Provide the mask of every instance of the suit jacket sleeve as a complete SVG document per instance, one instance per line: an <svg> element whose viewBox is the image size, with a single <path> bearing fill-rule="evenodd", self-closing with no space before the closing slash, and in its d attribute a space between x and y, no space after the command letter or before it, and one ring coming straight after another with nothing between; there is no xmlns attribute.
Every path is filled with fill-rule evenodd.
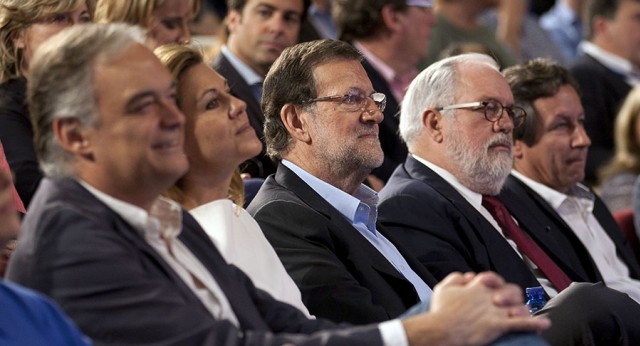
<svg viewBox="0 0 640 346"><path fill-rule="evenodd" d="M301 345L337 345L356 340L360 344L380 344L380 334L375 325L356 329L343 329L323 320L306 320L300 311L284 303L276 301L264 292L257 290L243 273L233 267L228 266L220 259L218 275L213 276L224 281L221 285L243 325L242 330L225 320L215 320L199 301L166 265L162 264L160 258L143 249L128 237L140 237L129 227L130 235L123 234L123 220L116 218L109 222L66 207L55 206L44 211L34 222L38 222L33 261L27 272L20 275L20 268L12 268L13 278L54 298L76 322L80 328L98 344L177 345L279 345L286 343ZM339 330L321 331L326 328Z"/></svg>
<svg viewBox="0 0 640 346"><path fill-rule="evenodd" d="M415 255L418 259L439 281L454 271L464 272L470 271L477 272L488 270L488 268L480 265L484 261L474 260L474 254L470 252L466 232L460 232L460 223L466 223L466 219L457 217L454 213L448 213L449 206L443 203L442 208L436 209L425 204L423 198L412 194L400 194L380 202L380 220L411 253Z"/></svg>

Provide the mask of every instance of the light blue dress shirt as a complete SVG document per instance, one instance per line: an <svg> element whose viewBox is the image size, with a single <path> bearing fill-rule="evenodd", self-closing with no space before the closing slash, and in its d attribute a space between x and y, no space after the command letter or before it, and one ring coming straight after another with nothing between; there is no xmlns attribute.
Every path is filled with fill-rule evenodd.
<svg viewBox="0 0 640 346"><path fill-rule="evenodd" d="M289 168L323 198L343 215L361 235L365 237L406 279L412 283L421 301L426 302L430 301L432 290L413 270L395 246L376 230L378 194L364 185L360 186L353 196L321 180L289 161L283 159L282 164Z"/></svg>

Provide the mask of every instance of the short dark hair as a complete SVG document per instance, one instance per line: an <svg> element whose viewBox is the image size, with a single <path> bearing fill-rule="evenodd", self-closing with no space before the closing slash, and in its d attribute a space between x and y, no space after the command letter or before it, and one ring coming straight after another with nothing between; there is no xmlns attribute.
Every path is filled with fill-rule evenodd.
<svg viewBox="0 0 640 346"><path fill-rule="evenodd" d="M608 19L613 19L615 16L622 2L627 1L631 1L640 2L640 0L587 0L586 6L584 7L583 14L583 24L585 28L585 37L590 41L593 37L593 20L595 16L601 16Z"/></svg>
<svg viewBox="0 0 640 346"><path fill-rule="evenodd" d="M362 60L361 54L351 45L341 41L329 39L324 39L302 43L286 48L271 67L263 83L262 108L265 118L264 130L267 153L272 159L281 159L283 153L287 151L290 145L291 137L283 123L280 117L280 111L285 104L304 105L306 101L317 97L317 90L313 73L315 67L326 62L337 60Z"/></svg>
<svg viewBox="0 0 640 346"><path fill-rule="evenodd" d="M527 115L524 124L514 129L513 134L514 140L521 140L528 146L534 145L537 138L537 130L536 123L537 113L533 105L538 98L550 97L554 96L562 86L571 85L579 94L579 87L575 79L567 69L563 67L557 62L547 59L537 58L521 64L510 67L504 70L504 75L510 85L514 98L515 104L525 109Z"/></svg>
<svg viewBox="0 0 640 346"><path fill-rule="evenodd" d="M226 1L227 5L227 11L234 10L237 12L241 13L243 9L248 1L246 0L228 0ZM301 18L301 23L305 19L308 7L310 6L311 0L298 0L303 2L303 10Z"/></svg>
<svg viewBox="0 0 640 346"><path fill-rule="evenodd" d="M371 37L375 35L385 28L381 13L384 5L392 5L395 10L402 11L407 10L407 6L405 0L332 0L332 16L338 32L340 39L349 42L360 39Z"/></svg>

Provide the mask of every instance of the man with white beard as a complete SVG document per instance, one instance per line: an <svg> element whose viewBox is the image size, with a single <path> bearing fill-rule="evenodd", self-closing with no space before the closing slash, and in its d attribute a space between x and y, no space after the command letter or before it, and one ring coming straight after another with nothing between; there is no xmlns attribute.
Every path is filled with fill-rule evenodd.
<svg viewBox="0 0 640 346"><path fill-rule="evenodd" d="M397 168L380 194L379 219L404 246L439 279L453 272L495 271L510 282L525 287L544 286L548 297L556 295L542 311L552 320L552 327L541 334L554 345L637 343L640 336L637 326L624 324L640 316L640 309L628 296L609 289L601 284L592 284L585 266L579 265L576 253L570 248L555 252L538 245L526 224L517 225L502 203L496 198L510 172L513 162L512 130L525 122L527 112L516 106L508 83L500 73L494 60L482 54L464 54L442 60L425 69L410 85L401 106L400 132L408 147L410 154L405 163Z"/></svg>

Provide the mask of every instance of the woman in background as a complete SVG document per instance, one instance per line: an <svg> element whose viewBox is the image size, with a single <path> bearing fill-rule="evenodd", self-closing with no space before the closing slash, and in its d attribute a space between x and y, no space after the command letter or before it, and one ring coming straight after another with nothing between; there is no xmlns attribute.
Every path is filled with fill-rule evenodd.
<svg viewBox="0 0 640 346"><path fill-rule="evenodd" d="M252 280L257 287L263 289L277 299L295 306L308 315L308 311L302 302L299 290L287 273L275 252L252 217L243 208L243 185L238 167L243 161L256 155L261 151L261 144L248 121L245 103L231 95L225 80L205 63L200 52L186 46L170 45L157 48L155 52L177 82L177 104L186 117L185 130L185 150L190 166L189 171L166 194L178 202L193 215L202 226L227 261L243 270Z"/></svg>
<svg viewBox="0 0 640 346"><path fill-rule="evenodd" d="M0 0L0 140L3 144L8 163L14 173L16 188L25 206L29 204L42 176L33 146L33 133L25 95L30 61L36 49L47 39L63 29L72 25L92 22L91 13L85 0Z"/></svg>
<svg viewBox="0 0 640 346"><path fill-rule="evenodd" d="M97 23L123 22L144 27L147 31L147 35L151 45L155 47L166 44L185 44L189 42L191 37L188 25L191 19L199 12L200 0L97 0L94 16Z"/></svg>
<svg viewBox="0 0 640 346"><path fill-rule="evenodd" d="M600 193L603 200L611 212L632 208L632 193L635 182L640 172L640 87L635 87L627 96L617 116L614 130L615 152L614 157L604 166L600 169L600 178L601 184Z"/></svg>

